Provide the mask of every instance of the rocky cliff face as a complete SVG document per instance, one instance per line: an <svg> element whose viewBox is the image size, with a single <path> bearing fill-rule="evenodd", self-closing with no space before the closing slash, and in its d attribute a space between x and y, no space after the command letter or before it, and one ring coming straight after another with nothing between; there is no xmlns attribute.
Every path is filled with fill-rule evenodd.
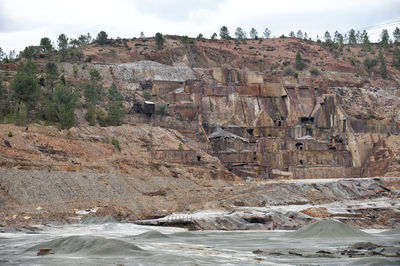
<svg viewBox="0 0 400 266"><path fill-rule="evenodd" d="M124 96L125 124L118 127L89 127L83 117L85 110L76 110L77 126L67 131L33 123L26 128L9 125L0 125L0 199L9 208L0 210L0 216L12 216L15 208L23 212L40 207L50 211L57 207L62 211L99 206L116 213L110 206L118 206L119 210L129 209L126 215L130 219L158 217L173 212L181 212L207 208L260 207L270 205L310 203L339 200L344 194L348 199L371 198L380 193L378 181L360 182L360 186L374 184L367 195L360 193L352 184L349 188L340 186L334 181L328 185L295 185L299 189L293 197L289 195L294 185L279 184L271 193L270 184L259 185L267 179L292 179L382 176L398 176L400 169L399 105L399 71L388 63L389 78L381 79L377 73L369 72L361 65L352 65L346 58L360 52L358 47L349 47L338 54L315 44L292 39L249 40L247 45L225 40L211 41L194 40L183 45L177 37L169 36L163 50L156 50L153 38L128 40L126 47L116 42L111 47L91 45L82 49L84 56L92 59L92 63L67 62L61 63L67 83L79 89L80 83L88 80L90 71L96 68L103 78L103 86L108 87L115 83ZM284 75L281 69L294 64L295 53L299 49L307 62L307 68L292 75ZM144 103L143 90L151 91L151 103ZM380 187L391 197L397 195L396 178L393 191ZM319 69L320 75L311 75L309 70L314 67ZM110 143L113 138L119 141L120 151ZM166 112L156 112L158 106L166 106ZM281 221L292 222L289 212ZM39 68L43 68L46 62L38 58ZM243 180L257 180L250 185L244 185ZM78 74L74 76L73 64L78 65ZM385 57L388 62L391 52L385 52ZM17 65L7 73L12 76ZM146 108L154 102L156 109ZM147 204L154 199L154 205Z"/></svg>
<svg viewBox="0 0 400 266"><path fill-rule="evenodd" d="M82 79L88 78L89 69L97 68L108 83L114 82L131 97L127 103L128 109L141 100L141 90L151 89L154 101L168 105L168 117L158 117L160 126L174 128L201 145L204 151L219 158L223 165L233 173L244 178L249 177L273 178L278 176L299 178L350 177L373 175L384 175L388 168L383 166L396 164L395 153L387 144L390 136L396 139L399 132L399 117L395 110L400 103L398 96L398 70L391 67L390 79L383 79L359 67L316 45L292 39L279 39L255 41L245 46L231 41L196 41L192 44L181 44L177 38L169 37L165 48L156 52L151 39L133 40L128 44L135 49L127 51L117 46L119 57L111 57L105 50L98 52L95 47L85 50L85 54L91 55L96 64L91 65L80 74ZM313 76L307 70L298 72L295 76L283 76L277 67L293 64L295 50L301 51L307 60L309 70L312 66L321 68L321 75ZM143 121L139 114L134 114L131 121ZM71 74L71 64L64 64L67 73ZM125 54L133 63L117 63L126 62L127 58L122 59L121 54ZM215 130L222 130L223 134L211 135ZM348 47L352 54L358 50L353 47ZM347 50L342 52L344 58L349 54Z"/></svg>
<svg viewBox="0 0 400 266"><path fill-rule="evenodd" d="M194 144L185 151L178 149L179 142L167 147L155 146L154 153L139 164L145 166L152 157L180 164L203 162L204 156L216 156L230 172L243 178L250 177L272 178L277 177L311 178L372 176L397 173L397 149L389 143L397 143L399 131L399 116L396 111L400 105L399 94L399 70L388 64L389 78L383 79L376 73L370 72L361 65L353 64L345 58L357 54L361 57L369 56L356 47L348 47L341 52L299 40L289 38L285 39L249 40L247 44L240 44L234 41L222 40L195 40L185 43L180 42L179 37L169 36L163 49L156 51L154 39L135 39L127 41L126 45L116 42L111 46L89 46L82 49L83 55L91 57L92 62L81 66L76 76L73 72L73 62L63 63L64 75L72 85L89 79L89 72L94 69L98 70L103 78L105 87L115 83L125 96L126 123L142 125L135 130L142 133L151 120L161 133L168 128L179 132L185 136L185 142ZM154 114L150 119L143 114L143 100L142 90L152 90L152 100L158 105L167 105L167 115ZM281 69L293 65L296 51L301 51L308 69L290 75L283 75ZM312 67L320 69L320 75L311 75L309 71ZM72 130L78 136L78 132L89 130L84 128ZM391 51L384 54L388 62ZM212 135L216 130L223 134ZM85 121L81 119L79 125L84 125ZM204 153L199 158L195 153ZM127 125L122 131L129 130Z"/></svg>

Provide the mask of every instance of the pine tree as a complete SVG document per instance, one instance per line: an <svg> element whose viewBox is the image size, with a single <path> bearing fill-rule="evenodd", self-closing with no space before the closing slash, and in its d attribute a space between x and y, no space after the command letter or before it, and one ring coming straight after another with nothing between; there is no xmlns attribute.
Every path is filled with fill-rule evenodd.
<svg viewBox="0 0 400 266"><path fill-rule="evenodd" d="M324 35L325 43L327 44L331 44L332 42L331 36L329 32L330 31L326 31Z"/></svg>
<svg viewBox="0 0 400 266"><path fill-rule="evenodd" d="M270 38L271 32L271 30L267 28L266 27L263 33L265 39L266 38Z"/></svg>
<svg viewBox="0 0 400 266"><path fill-rule="evenodd" d="M398 47L395 47L393 51L393 56L392 60L393 66L394 66L399 69L400 69L400 51Z"/></svg>
<svg viewBox="0 0 400 266"><path fill-rule="evenodd" d="M400 44L400 28L398 27L397 26L393 32L393 36L394 42L398 44L399 42Z"/></svg>
<svg viewBox="0 0 400 266"><path fill-rule="evenodd" d="M242 40L247 38L247 34L246 33L241 27L237 27L236 31L235 32L235 37L238 39Z"/></svg>
<svg viewBox="0 0 400 266"><path fill-rule="evenodd" d="M299 29L296 35L297 38L302 39L303 39L304 35L302 31Z"/></svg>
<svg viewBox="0 0 400 266"><path fill-rule="evenodd" d="M60 83L56 87L51 98L52 106L51 110L55 113L52 114L53 122L56 122L60 124L62 129L68 129L74 125L74 112L79 96L79 94L73 91L72 88L67 87Z"/></svg>
<svg viewBox="0 0 400 266"><path fill-rule="evenodd" d="M156 45L158 50L161 50L163 48L164 42L165 41L162 34L158 32L157 32L155 36Z"/></svg>
<svg viewBox="0 0 400 266"><path fill-rule="evenodd" d="M38 83L38 79L36 77L36 68L35 64L31 61L27 61L20 71L19 70L11 84L11 88L13 92L12 97L17 105L17 117L23 103L26 108L26 112L30 113L29 112L33 110L40 97L40 87Z"/></svg>
<svg viewBox="0 0 400 266"><path fill-rule="evenodd" d="M68 39L66 35L64 34L60 34L57 41L58 43L59 52L61 56L61 60L64 61L66 59L68 44Z"/></svg>
<svg viewBox="0 0 400 266"><path fill-rule="evenodd" d="M250 33L249 33L251 38L254 39L258 39L258 33L256 29L254 28L253 27L250 31Z"/></svg>
<svg viewBox="0 0 400 266"><path fill-rule="evenodd" d="M353 45L357 44L357 40L356 38L355 31L354 29L350 29L348 39L348 44Z"/></svg>
<svg viewBox="0 0 400 266"><path fill-rule="evenodd" d="M107 43L108 37L107 33L104 31L100 31L97 36L96 40L99 45L105 45Z"/></svg>
<svg viewBox="0 0 400 266"><path fill-rule="evenodd" d="M362 49L365 51L371 51L371 44L369 40L368 33L364 30L362 34Z"/></svg>
<svg viewBox="0 0 400 266"><path fill-rule="evenodd" d="M42 38L40 42L40 46L42 47L42 51L47 54L50 54L52 52L53 48L52 43L51 45L51 40L47 37L43 37L45 38Z"/></svg>
<svg viewBox="0 0 400 266"><path fill-rule="evenodd" d="M378 60L379 60L381 65L380 68L380 73L383 78L387 78L387 69L386 64L382 51L379 52Z"/></svg>
<svg viewBox="0 0 400 266"><path fill-rule="evenodd" d="M46 70L45 68L46 75L45 84L47 89L51 89L52 92L55 85L56 81L58 78L58 74L59 76L57 65L53 62L48 62L46 65Z"/></svg>
<svg viewBox="0 0 400 266"><path fill-rule="evenodd" d="M231 39L231 36L230 36L228 28L226 26L222 26L220 30L220 35L221 39Z"/></svg>
<svg viewBox="0 0 400 266"><path fill-rule="evenodd" d="M2 82L2 78L0 75L0 120L2 119L6 112L6 107L8 104L8 97L6 89L3 84Z"/></svg>
<svg viewBox="0 0 400 266"><path fill-rule="evenodd" d="M85 99L88 104L92 105L96 105L98 101L101 97L103 93L102 78L97 70L92 70L90 73L90 83L86 85L84 92Z"/></svg>
<svg viewBox="0 0 400 266"><path fill-rule="evenodd" d="M109 91L108 100L109 100L108 107L108 114L106 120L108 125L120 125L123 117L122 106L122 96L120 92L117 89L114 83L113 83Z"/></svg>
<svg viewBox="0 0 400 266"><path fill-rule="evenodd" d="M387 30L388 29L383 29L381 35L381 44L386 51L389 47L389 34Z"/></svg>
<svg viewBox="0 0 400 266"><path fill-rule="evenodd" d="M305 65L301 56L301 55L299 51L297 51L296 56L296 69L301 71L302 70L304 69Z"/></svg>

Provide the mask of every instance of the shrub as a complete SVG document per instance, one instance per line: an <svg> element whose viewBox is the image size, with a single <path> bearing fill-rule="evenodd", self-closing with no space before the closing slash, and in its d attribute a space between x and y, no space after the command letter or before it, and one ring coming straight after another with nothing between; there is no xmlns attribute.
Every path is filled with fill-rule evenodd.
<svg viewBox="0 0 400 266"><path fill-rule="evenodd" d="M13 134L10 130L8 133L8 137L12 137L13 135Z"/></svg>
<svg viewBox="0 0 400 266"><path fill-rule="evenodd" d="M120 144L119 146L119 141L115 138L113 137L111 141L111 143L114 147L120 151L121 151Z"/></svg>
<svg viewBox="0 0 400 266"><path fill-rule="evenodd" d="M143 90L142 92L142 96L145 100L149 101L150 100L152 96L150 90Z"/></svg>
<svg viewBox="0 0 400 266"><path fill-rule="evenodd" d="M319 70L316 68L312 68L310 71L311 75L312 75L316 76L320 74Z"/></svg>
<svg viewBox="0 0 400 266"><path fill-rule="evenodd" d="M349 57L348 58L348 59L353 66L360 63L360 60L353 56Z"/></svg>
<svg viewBox="0 0 400 266"><path fill-rule="evenodd" d="M102 110L98 109L96 112L96 119L99 124L101 127L105 127L106 125L106 118L104 112Z"/></svg>
<svg viewBox="0 0 400 266"><path fill-rule="evenodd" d="M371 58L367 57L364 61L363 63L367 68L368 70L377 65L378 64L378 60L375 58Z"/></svg>
<svg viewBox="0 0 400 266"><path fill-rule="evenodd" d="M283 69L283 75L288 76L293 75L295 72L293 68L289 66Z"/></svg>
<svg viewBox="0 0 400 266"><path fill-rule="evenodd" d="M78 67L75 65L73 65L73 74L76 79L78 72Z"/></svg>
<svg viewBox="0 0 400 266"><path fill-rule="evenodd" d="M157 114L160 115L165 115L167 114L167 110L166 105L158 105L156 111Z"/></svg>
<svg viewBox="0 0 400 266"><path fill-rule="evenodd" d="M183 149L183 145L181 142L178 147L178 148L181 152L184 148Z"/></svg>
<svg viewBox="0 0 400 266"><path fill-rule="evenodd" d="M94 126L95 124L95 113L96 115L95 107L94 105L90 105L88 108L87 112L85 116L85 118L89 123L90 126Z"/></svg>

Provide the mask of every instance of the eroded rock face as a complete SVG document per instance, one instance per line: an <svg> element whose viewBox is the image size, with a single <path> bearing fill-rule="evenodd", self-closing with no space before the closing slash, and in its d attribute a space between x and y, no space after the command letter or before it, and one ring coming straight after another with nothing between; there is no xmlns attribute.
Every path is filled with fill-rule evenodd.
<svg viewBox="0 0 400 266"><path fill-rule="evenodd" d="M104 84L108 86L114 83L127 94L126 106L140 105L142 90L151 90L153 97L161 104L168 106L168 116L159 118L161 126L179 130L193 141L198 143L207 153L215 155L230 172L243 178L329 178L383 175L387 172L393 174L400 171L397 156L400 152L396 148L400 142L399 133L399 115L396 111L400 105L397 79L371 78L371 74L347 61L340 60L333 54L316 45L289 39L253 41L251 47L237 47L233 41L193 41L192 45L183 45L177 36L167 36L165 49L156 52L154 39L131 40L126 44L133 49L125 50L121 47L102 47L100 52L97 47L89 47L83 52L92 57L96 64L88 64L87 68L80 70L78 79L88 79L91 68L99 70L104 79ZM283 76L277 67L290 65L297 50L301 50L303 55L310 59L309 69L313 66L325 68L316 77L307 71L298 72L296 76ZM219 128L250 141L245 142L230 138L205 138ZM133 107L129 121L150 122L136 114ZM73 76L71 63L64 63L66 75ZM394 68L389 70L394 78L399 74ZM174 154L175 162L184 157ZM170 156L163 154L162 158Z"/></svg>

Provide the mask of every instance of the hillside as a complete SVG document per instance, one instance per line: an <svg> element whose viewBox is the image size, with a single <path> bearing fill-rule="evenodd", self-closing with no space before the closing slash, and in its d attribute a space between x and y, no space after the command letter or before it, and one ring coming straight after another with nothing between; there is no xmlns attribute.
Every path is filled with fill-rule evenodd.
<svg viewBox="0 0 400 266"><path fill-rule="evenodd" d="M222 200L227 197L242 197L252 205L267 206L267 202L261 200L255 204L253 198L262 198L266 187L260 191L257 187L258 182L292 179L311 179L398 176L400 171L400 117L397 111L400 106L400 71L392 63L394 47L382 51L387 67L387 77L383 78L378 64L369 68L363 63L366 58L377 58L380 47L374 43L372 53L363 51L360 45L339 48L293 38L282 38L239 41L187 39L177 36L165 36L164 46L159 50L153 38L110 40L104 45L92 44L72 49L70 54L62 63L57 53L35 57L33 61L37 67L37 78L46 77L46 63L55 62L68 87L79 94L74 114L74 126L68 129L60 129L60 123L43 120L40 111L47 102L39 102L31 112L36 115L20 126L9 124L0 124L0 166L3 170L0 194L0 200L24 212L47 205L49 213L55 198L53 184L42 184L44 188L39 194L27 189L34 203L28 204L26 198L18 200L18 193L9 180L20 176L20 187L29 187L31 182L46 182L34 176L50 176L63 192L70 189L71 197L65 196L53 206L69 206L61 211L105 205L129 209L126 215L133 219L161 216L160 209L166 213L190 211L212 207L230 209L234 202ZM90 122L86 117L90 106L85 90L93 80L92 74L95 69L99 73L101 86L108 90L114 85L122 97L122 109L124 116L121 125L101 126L100 119ZM21 69L21 61L0 64L4 84L10 95L13 79ZM99 100L92 107L106 114L110 113L111 97L98 93ZM82 200L87 189L98 183L105 185L104 196L90 190L87 201ZM361 195L351 187L347 193L355 198L374 198L375 194ZM138 187L128 185L130 176L142 187L148 186L148 191L133 192ZM386 196L395 197L398 179L394 179ZM303 70L296 70L296 55L299 51L305 66ZM116 193L123 187L118 178L128 181L126 192ZM44 95L51 93L45 80L40 89ZM2 209L2 216L12 216L12 209ZM149 197L158 197L153 206L147 206ZM306 198L305 203L317 203L316 199ZM338 195L320 202L339 200ZM141 202L142 207L134 207L132 201ZM73 54L81 51L81 59ZM129 198L131 193L140 193Z"/></svg>

